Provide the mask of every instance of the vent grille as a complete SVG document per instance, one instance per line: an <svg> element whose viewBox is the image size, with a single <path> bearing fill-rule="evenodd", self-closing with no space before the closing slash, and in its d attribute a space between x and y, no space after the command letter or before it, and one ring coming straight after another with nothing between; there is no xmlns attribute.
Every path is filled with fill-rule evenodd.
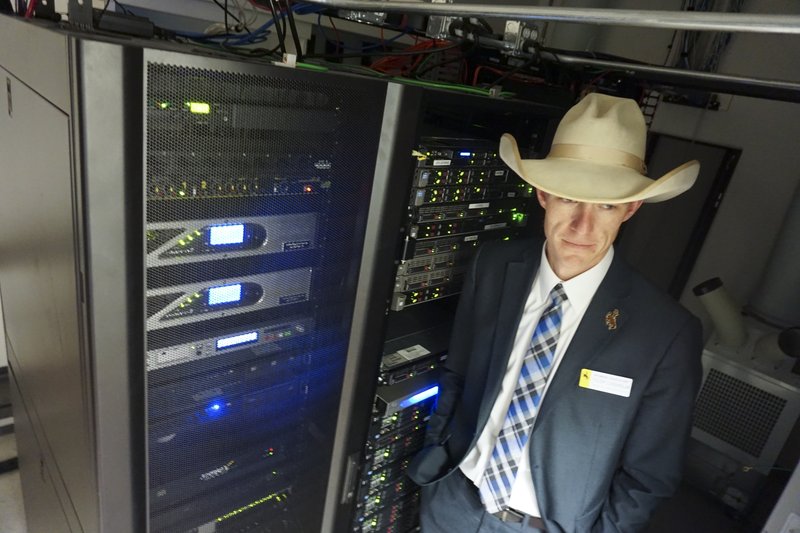
<svg viewBox="0 0 800 533"><path fill-rule="evenodd" d="M756 458L760 456L787 402L786 400L714 369L710 369L696 402L694 426L699 429Z"/></svg>

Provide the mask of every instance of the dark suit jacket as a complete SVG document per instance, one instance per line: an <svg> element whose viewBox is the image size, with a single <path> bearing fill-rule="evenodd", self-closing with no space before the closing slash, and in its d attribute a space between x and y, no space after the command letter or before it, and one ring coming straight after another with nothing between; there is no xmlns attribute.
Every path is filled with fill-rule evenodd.
<svg viewBox="0 0 800 533"><path fill-rule="evenodd" d="M530 461L537 498L549 533L640 531L661 499L671 496L679 483L684 447L690 430L692 407L701 377L701 327L698 319L626 266L617 255L594 296L554 376L535 421L530 441ZM484 244L471 265L457 311L448 359L440 383L440 392L435 411L429 422L425 448L416 456L407 473L421 486L436 482L456 469L481 433L498 394L523 308L540 261L542 241L529 240ZM584 368L633 379L630 398L578 387L579 371ZM619 310L616 329L609 329L604 317L614 309Z"/></svg>

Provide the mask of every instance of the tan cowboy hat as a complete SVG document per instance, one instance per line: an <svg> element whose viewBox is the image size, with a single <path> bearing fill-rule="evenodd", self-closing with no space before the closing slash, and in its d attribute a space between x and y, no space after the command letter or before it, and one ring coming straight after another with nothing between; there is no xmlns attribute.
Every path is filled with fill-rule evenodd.
<svg viewBox="0 0 800 533"><path fill-rule="evenodd" d="M641 110L634 100L595 93L591 93L570 109L562 119L555 134L550 152L545 159L522 160L515 139L509 134L504 134L500 141L499 153L504 162L527 182L542 191L566 198L584 202L613 204L642 200L646 202L660 202L674 197L688 190L695 182L700 166L698 161L692 160L676 168L655 180L647 177L644 160L646 137L646 126Z"/></svg>

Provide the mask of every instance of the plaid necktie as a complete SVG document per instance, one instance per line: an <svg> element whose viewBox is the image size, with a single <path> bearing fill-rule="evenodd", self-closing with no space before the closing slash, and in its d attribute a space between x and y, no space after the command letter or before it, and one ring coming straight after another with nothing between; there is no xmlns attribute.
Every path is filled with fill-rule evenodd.
<svg viewBox="0 0 800 533"><path fill-rule="evenodd" d="M561 305L568 299L561 284L557 284L550 293L551 303L541 316L532 336L530 349L524 359L519 378L503 425L498 435L496 443L479 488L481 497L488 512L494 513L503 509L507 506L520 459L534 421L551 367L560 331L562 314Z"/></svg>

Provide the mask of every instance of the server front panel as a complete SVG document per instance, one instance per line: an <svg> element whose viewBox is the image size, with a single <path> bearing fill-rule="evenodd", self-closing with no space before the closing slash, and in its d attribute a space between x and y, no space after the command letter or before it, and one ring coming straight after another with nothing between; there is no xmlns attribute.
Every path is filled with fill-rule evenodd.
<svg viewBox="0 0 800 533"><path fill-rule="evenodd" d="M297 74L243 72L218 66L183 65L179 56L159 58L146 63L146 270L148 504L150 532L231 531L318 532L320 523L362 243L383 107L379 87L368 84L361 89Z"/></svg>

